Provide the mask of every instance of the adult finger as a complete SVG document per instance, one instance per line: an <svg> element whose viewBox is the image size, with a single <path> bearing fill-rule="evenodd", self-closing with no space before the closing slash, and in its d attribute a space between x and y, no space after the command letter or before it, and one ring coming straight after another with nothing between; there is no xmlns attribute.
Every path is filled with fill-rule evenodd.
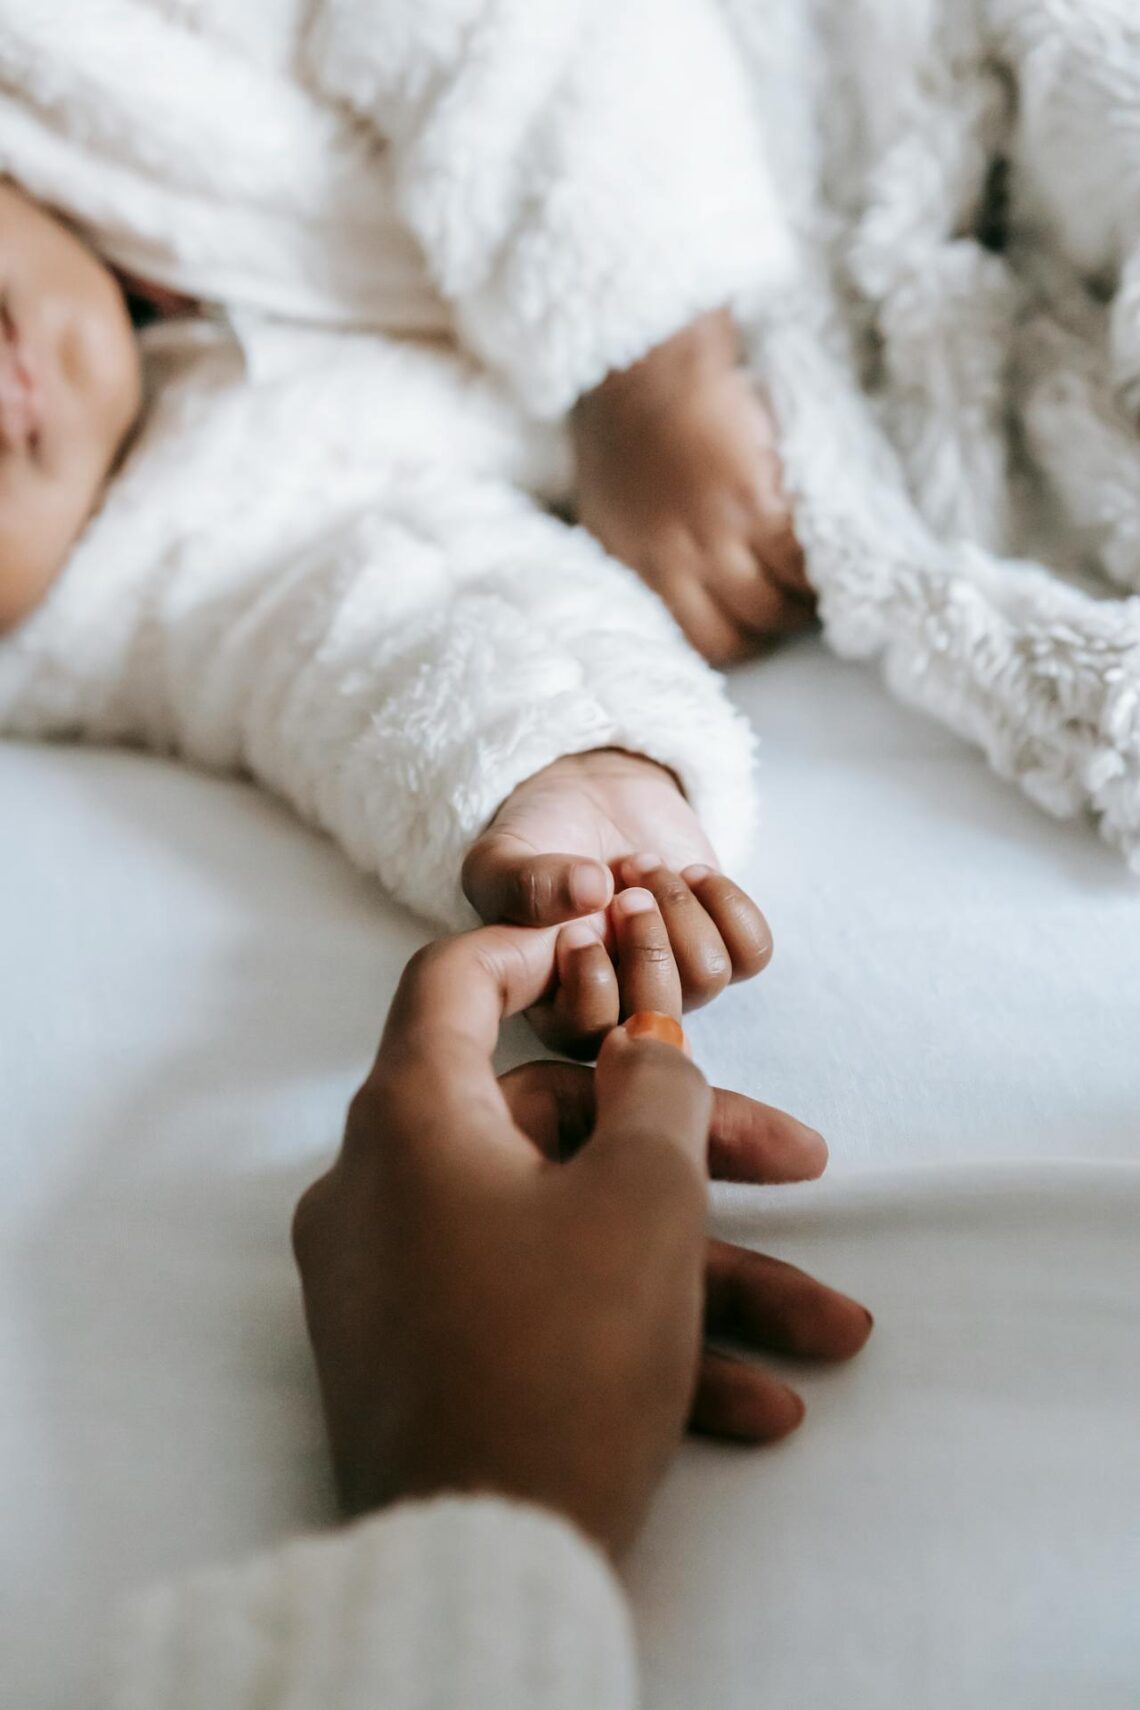
<svg viewBox="0 0 1140 1710"><path fill-rule="evenodd" d="M653 1011L679 1018L682 1012L681 982L668 931L654 897L646 888L634 887L618 893L611 907L622 1018L640 1011Z"/></svg>
<svg viewBox="0 0 1140 1710"><path fill-rule="evenodd" d="M583 1065L557 1062L537 1061L517 1067L500 1078L499 1086L516 1126L525 1133L543 1156L553 1162L566 1161L576 1153L589 1137L594 1127L596 1108L593 1070Z"/></svg>
<svg viewBox="0 0 1140 1710"><path fill-rule="evenodd" d="M718 1351L705 1351L700 1367L697 1388L690 1416L690 1430L706 1435L759 1445L774 1443L789 1435L801 1424L805 1413L804 1402L793 1389L760 1368Z"/></svg>
<svg viewBox="0 0 1140 1710"><path fill-rule="evenodd" d="M533 1158L533 1150L513 1126L494 1075L492 1060L502 1019L536 1003L553 984L557 930L492 927L430 945L416 954L404 972L391 1007L375 1063L350 1115L346 1144L372 1146L381 1126L375 1112L382 1109L388 1131L456 1146L492 1142Z"/></svg>
<svg viewBox="0 0 1140 1710"><path fill-rule="evenodd" d="M777 1355L832 1361L847 1360L863 1349L874 1323L866 1308L785 1262L722 1242L711 1242L706 1271L706 1330L709 1335L745 1344Z"/></svg>
<svg viewBox="0 0 1140 1710"><path fill-rule="evenodd" d="M538 854L520 839L508 833L491 831L476 841L465 859L462 877L464 892L483 920L531 926L554 925L606 909L613 894L613 878L606 865L599 861L561 854Z"/></svg>
<svg viewBox="0 0 1140 1710"><path fill-rule="evenodd" d="M496 1046L501 1021L535 1003L551 985L555 972L557 929L531 930L506 926L491 926L431 943L416 953L403 972L385 1025L380 1054L444 1037L476 1045L488 1059Z"/></svg>
<svg viewBox="0 0 1140 1710"><path fill-rule="evenodd" d="M592 1138L582 1157L598 1161L634 1158L646 1168L645 1187L654 1187L653 1163L669 1154L680 1155L691 1166L690 1179L701 1187L700 1200L706 1200L706 1164L712 1092L700 1071L678 1048L656 1040L630 1037L622 1026L610 1033L601 1050L595 1072L596 1121Z"/></svg>
<svg viewBox="0 0 1140 1710"><path fill-rule="evenodd" d="M828 1157L827 1145L820 1134L788 1114L731 1091L715 1088L710 1137L709 1164L711 1176L716 1180L764 1185L815 1180L824 1173Z"/></svg>
<svg viewBox="0 0 1140 1710"><path fill-rule="evenodd" d="M708 1003L728 985L733 973L732 961L717 926L681 875L668 869L656 855L642 854L626 858L620 872L626 884L647 889L657 902L676 961L686 1008L693 1008Z"/></svg>
<svg viewBox="0 0 1140 1710"><path fill-rule="evenodd" d="M698 863L684 868L682 876L718 929L732 962L734 982L751 978L766 967L772 956L773 942L771 930L762 912L747 894L730 879L714 868Z"/></svg>

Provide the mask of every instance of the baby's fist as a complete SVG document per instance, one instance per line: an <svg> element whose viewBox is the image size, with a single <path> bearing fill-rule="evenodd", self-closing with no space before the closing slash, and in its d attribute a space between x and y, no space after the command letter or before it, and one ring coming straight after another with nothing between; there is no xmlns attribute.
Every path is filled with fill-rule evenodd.
<svg viewBox="0 0 1140 1710"><path fill-rule="evenodd" d="M626 904L611 906L616 893L632 887L656 901L667 930L670 967L676 959L677 1003L691 1009L712 1000L730 981L749 978L765 966L771 954L772 938L763 916L748 896L717 869L715 856L688 801L669 772L649 760L619 751L604 750L559 760L518 787L471 850L464 865L465 892L486 923L505 922L541 927L576 921L559 943L557 978L543 1002L531 1011L531 1021L545 1042L576 1055L591 1055L620 1018L610 958L621 961Z"/></svg>

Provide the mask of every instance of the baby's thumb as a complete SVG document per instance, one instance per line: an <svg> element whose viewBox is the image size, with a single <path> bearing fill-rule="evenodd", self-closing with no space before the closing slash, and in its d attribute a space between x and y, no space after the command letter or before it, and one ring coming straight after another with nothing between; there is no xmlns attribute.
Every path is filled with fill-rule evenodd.
<svg viewBox="0 0 1140 1710"><path fill-rule="evenodd" d="M605 909L613 894L612 876L601 862L560 854L539 855L511 835L489 832L473 845L463 866L463 887L469 900L486 924L507 923L525 926L553 926Z"/></svg>

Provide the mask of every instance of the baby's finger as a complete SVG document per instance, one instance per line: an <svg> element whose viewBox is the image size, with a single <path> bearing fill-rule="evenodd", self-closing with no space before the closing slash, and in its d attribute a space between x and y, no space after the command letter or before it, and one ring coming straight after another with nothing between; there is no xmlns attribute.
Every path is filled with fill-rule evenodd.
<svg viewBox="0 0 1140 1710"><path fill-rule="evenodd" d="M538 855L520 840L507 833L488 832L473 845L464 862L462 880L466 895L484 921L533 926L554 925L604 909L612 896L612 877L602 862L559 854Z"/></svg>
<svg viewBox="0 0 1140 1710"><path fill-rule="evenodd" d="M751 532L751 545L756 560L771 579L805 606L814 610L816 595L807 574L805 554L795 532L791 513L778 502L765 506L759 526Z"/></svg>
<svg viewBox="0 0 1140 1710"><path fill-rule="evenodd" d="M706 1332L711 1336L727 1339L781 1356L832 1361L848 1360L861 1350L870 1335L873 1321L865 1308L793 1266L767 1256L723 1242L711 1242L706 1271Z"/></svg>
<svg viewBox="0 0 1140 1710"><path fill-rule="evenodd" d="M707 1351L702 1358L697 1390L690 1417L690 1428L698 1433L754 1444L773 1443L787 1436L801 1424L805 1413L804 1404L794 1390L758 1367L719 1352Z"/></svg>
<svg viewBox="0 0 1140 1710"><path fill-rule="evenodd" d="M735 539L721 546L711 569L711 586L715 598L728 618L746 635L761 643L768 642L801 629L813 622L814 606L807 596L797 593L781 581L753 551L746 538Z"/></svg>
<svg viewBox="0 0 1140 1710"><path fill-rule="evenodd" d="M588 923L580 922L565 927L560 933L557 948L558 985L553 1004L555 1024L563 1036L574 1041L576 1053L595 1055L606 1034L618 1024L620 1007L617 974L604 946Z"/></svg>
<svg viewBox="0 0 1140 1710"><path fill-rule="evenodd" d="M574 1058L594 1060L607 1033L619 1022L618 978L600 933L607 929L590 921L573 922L559 933L555 951L555 976L551 990L540 1003L528 1011L528 1019L537 1037L550 1049Z"/></svg>
<svg viewBox="0 0 1140 1710"><path fill-rule="evenodd" d="M751 978L763 970L771 959L773 947L771 931L763 914L742 889L720 872L703 864L695 864L684 869L682 876L717 928L731 959L734 981Z"/></svg>
<svg viewBox="0 0 1140 1710"><path fill-rule="evenodd" d="M691 644L712 664L725 668L751 657L758 651L757 639L729 617L697 579L685 579L653 583Z"/></svg>
<svg viewBox="0 0 1140 1710"><path fill-rule="evenodd" d="M655 897L666 926L680 976L685 1008L696 1008L710 1002L728 985L733 973L732 962L719 930L681 875L668 870L656 855L638 855L626 859L622 865L622 876L626 883L646 888Z"/></svg>
<svg viewBox="0 0 1140 1710"><path fill-rule="evenodd" d="M681 983L666 926L653 895L643 888L632 888L617 894L612 905L620 997L620 1012L623 1019L640 1011L651 1011L680 1018L682 1011Z"/></svg>
<svg viewBox="0 0 1140 1710"><path fill-rule="evenodd" d="M813 625L815 618L815 605L808 597L792 593L771 576L762 565L757 565L755 578L742 605L742 617L752 632L763 639L774 639L793 634Z"/></svg>

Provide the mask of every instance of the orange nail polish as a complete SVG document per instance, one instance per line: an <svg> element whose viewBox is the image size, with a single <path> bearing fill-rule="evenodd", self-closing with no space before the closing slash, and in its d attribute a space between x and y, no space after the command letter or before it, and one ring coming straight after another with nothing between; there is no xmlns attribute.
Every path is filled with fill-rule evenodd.
<svg viewBox="0 0 1140 1710"><path fill-rule="evenodd" d="M672 1017L660 1012L642 1011L634 1014L623 1024L628 1037L653 1039L672 1046L687 1055L691 1054L686 1036L679 1022Z"/></svg>

